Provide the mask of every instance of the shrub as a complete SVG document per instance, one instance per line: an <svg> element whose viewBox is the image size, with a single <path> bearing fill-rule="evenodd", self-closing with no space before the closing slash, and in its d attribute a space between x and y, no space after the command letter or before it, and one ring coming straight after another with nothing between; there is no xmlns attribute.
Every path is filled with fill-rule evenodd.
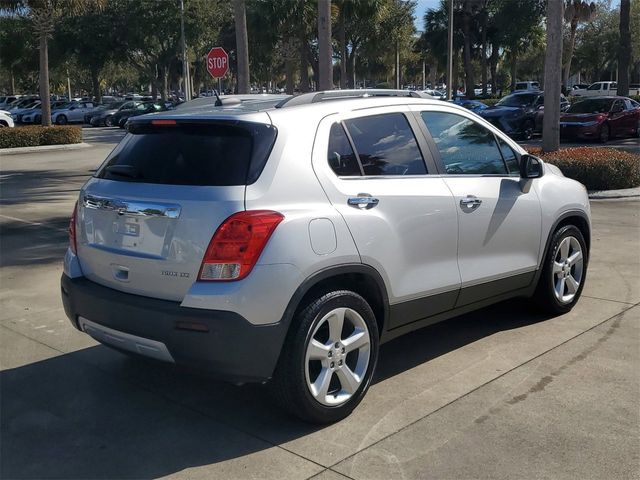
<svg viewBox="0 0 640 480"><path fill-rule="evenodd" d="M82 131L81 127L75 126L53 126L49 127L35 126L24 126L26 127L8 128L0 128L0 148L31 147L31 146L50 145L82 143Z"/></svg>
<svg viewBox="0 0 640 480"><path fill-rule="evenodd" d="M557 166L565 176L576 180L585 185L588 190L605 190L631 188L640 186L640 156L610 148L599 148L579 147L563 149L555 152L545 153L539 148L528 148L529 153L538 156L547 162Z"/></svg>

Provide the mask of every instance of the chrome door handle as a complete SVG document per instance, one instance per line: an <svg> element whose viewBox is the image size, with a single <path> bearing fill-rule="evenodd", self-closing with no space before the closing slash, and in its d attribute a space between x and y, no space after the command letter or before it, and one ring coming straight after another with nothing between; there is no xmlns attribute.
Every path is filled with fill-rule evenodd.
<svg viewBox="0 0 640 480"><path fill-rule="evenodd" d="M366 209L370 209L374 207L379 204L379 199L375 198L368 194L361 193L354 197L348 198L348 205L364 210Z"/></svg>
<svg viewBox="0 0 640 480"><path fill-rule="evenodd" d="M462 209L467 211L471 211L476 209L481 205L482 201L476 197L471 195L468 195L467 197L460 200L460 205Z"/></svg>

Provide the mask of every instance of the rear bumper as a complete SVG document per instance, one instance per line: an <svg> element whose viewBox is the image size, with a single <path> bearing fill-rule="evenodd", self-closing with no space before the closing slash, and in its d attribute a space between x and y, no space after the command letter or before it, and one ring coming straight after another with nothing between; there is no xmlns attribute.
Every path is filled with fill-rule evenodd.
<svg viewBox="0 0 640 480"><path fill-rule="evenodd" d="M222 379L235 382L265 381L273 375L287 331L285 322L266 325L253 325L235 312L181 307L179 303L128 294L99 285L82 277L72 279L63 273L61 280L62 300L66 314L77 329L84 331L108 346L167 361L204 371ZM208 331L193 331L193 327Z"/></svg>

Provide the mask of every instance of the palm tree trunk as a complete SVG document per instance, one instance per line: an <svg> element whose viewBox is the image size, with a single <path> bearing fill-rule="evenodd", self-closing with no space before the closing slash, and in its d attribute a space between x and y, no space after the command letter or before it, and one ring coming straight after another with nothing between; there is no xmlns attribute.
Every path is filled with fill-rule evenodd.
<svg viewBox="0 0 640 480"><path fill-rule="evenodd" d="M290 57L285 60L285 65L286 87L286 93L293 96L294 90L294 77L293 79L294 71L293 61Z"/></svg>
<svg viewBox="0 0 640 480"><path fill-rule="evenodd" d="M562 44L563 40L562 36L563 4L562 0L548 0L547 9L547 45L545 57L544 78L544 110L542 148L545 153L559 150L560 134L560 105L559 101L561 90Z"/></svg>
<svg viewBox="0 0 640 480"><path fill-rule="evenodd" d="M511 86L510 84L511 91L515 91L515 86L517 79L517 55L512 49L511 54ZM551 1L557 1L555 0L548 0Z"/></svg>
<svg viewBox="0 0 640 480"><path fill-rule="evenodd" d="M331 33L331 0L318 0L318 90L331 90L333 87Z"/></svg>
<svg viewBox="0 0 640 480"><path fill-rule="evenodd" d="M465 74L465 94L467 98L472 99L474 98L474 81L473 66L471 62L471 27L470 25L472 13L471 8L472 6L470 1L466 1L464 5L463 26L464 48L464 58L463 58Z"/></svg>
<svg viewBox="0 0 640 480"><path fill-rule="evenodd" d="M619 25L620 39L618 55L618 77L617 94L621 96L628 96L629 92L629 67L631 56L631 43L630 20L630 0L621 0L620 9L620 21Z"/></svg>
<svg viewBox="0 0 640 480"><path fill-rule="evenodd" d="M395 86L396 90L401 88L400 81L400 62L399 47L398 40L396 40L395 45L395 64L394 68L395 72Z"/></svg>
<svg viewBox="0 0 640 480"><path fill-rule="evenodd" d="M340 88L345 89L347 85L347 58L348 54L347 50L346 37L345 23L344 12L344 6L341 10L340 15L339 31L338 33L339 37L340 55Z"/></svg>
<svg viewBox="0 0 640 480"><path fill-rule="evenodd" d="M575 40L577 31L577 26L578 22L574 19L571 23L569 40L569 44L567 50L567 60L564 66L563 72L562 85L564 85L565 89L568 89L568 83L569 79L573 53L575 44Z"/></svg>
<svg viewBox="0 0 640 480"><path fill-rule="evenodd" d="M494 96L497 92L497 66L499 59L499 50L495 44L492 44L492 53L490 57L491 84L491 92Z"/></svg>
<svg viewBox="0 0 640 480"><path fill-rule="evenodd" d="M481 40L482 44L481 51L481 68L482 88L482 92L483 96L487 96L487 43L486 20L486 15L483 15L483 23Z"/></svg>
<svg viewBox="0 0 640 480"><path fill-rule="evenodd" d="M12 95L16 94L15 93L15 78L13 70L13 66L11 66L10 69L10 90L9 94Z"/></svg>
<svg viewBox="0 0 640 480"><path fill-rule="evenodd" d="M41 33L39 39L39 89L41 101L42 115L42 126L51 126L51 116L50 93L49 81L48 60L48 48L47 33Z"/></svg>
<svg viewBox="0 0 640 480"><path fill-rule="evenodd" d="M300 92L303 93L309 92L309 76L308 71L309 67L307 42L306 33L301 30L300 35Z"/></svg>
<svg viewBox="0 0 640 480"><path fill-rule="evenodd" d="M249 66L248 39L246 21L246 9L245 0L233 0L233 4L236 35L237 67L238 80L237 91L240 94L246 94L250 93L249 80Z"/></svg>
<svg viewBox="0 0 640 480"><path fill-rule="evenodd" d="M93 65L90 70L93 95L95 98L96 103L101 103L102 99L102 93L100 87L99 81L98 68Z"/></svg>

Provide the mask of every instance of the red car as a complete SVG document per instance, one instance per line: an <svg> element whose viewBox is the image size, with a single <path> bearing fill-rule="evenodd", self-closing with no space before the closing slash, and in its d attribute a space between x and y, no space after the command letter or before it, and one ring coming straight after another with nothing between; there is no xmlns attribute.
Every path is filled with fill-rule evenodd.
<svg viewBox="0 0 640 480"><path fill-rule="evenodd" d="M596 139L603 143L614 137L633 136L640 136L640 103L625 97L594 97L574 103L565 113L561 114L560 123L560 133L562 138Z"/></svg>

